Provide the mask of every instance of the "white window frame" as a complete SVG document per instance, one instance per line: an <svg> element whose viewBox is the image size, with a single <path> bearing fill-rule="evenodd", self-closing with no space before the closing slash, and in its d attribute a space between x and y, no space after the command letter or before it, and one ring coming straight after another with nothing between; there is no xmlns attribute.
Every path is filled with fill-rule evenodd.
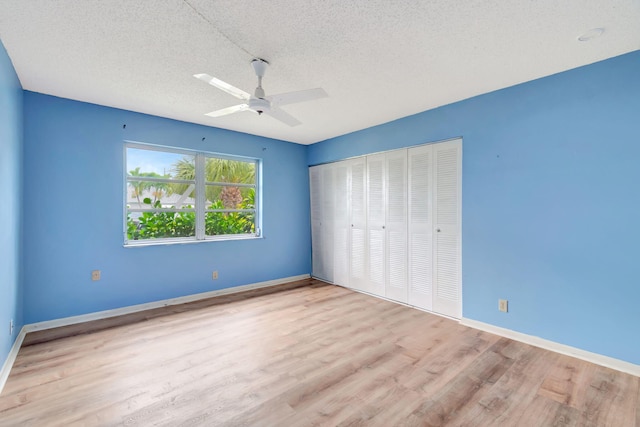
<svg viewBox="0 0 640 427"><path fill-rule="evenodd" d="M124 141L123 152L124 177L123 182L123 234L125 246L141 246L228 240L252 239L262 237L262 231L261 227L262 217L261 213L262 201L261 193L262 163L261 159L213 152L202 151L130 141ZM194 156L195 162L195 180L168 179L144 177L145 182L151 181L190 184L195 184L195 205L193 211L195 215L195 236L187 237L175 237L132 240L128 238L128 225L127 220L129 212L186 212L180 208L143 209L139 208L130 208L127 203L128 183L137 179L130 179L127 163L127 148L130 148ZM206 158L213 158L254 163L255 167L255 184L245 184L205 181ZM206 185L243 187L255 189L255 201L253 210L239 209L221 209L209 210L206 206ZM207 212L254 212L254 233L234 234L207 236L205 221Z"/></svg>

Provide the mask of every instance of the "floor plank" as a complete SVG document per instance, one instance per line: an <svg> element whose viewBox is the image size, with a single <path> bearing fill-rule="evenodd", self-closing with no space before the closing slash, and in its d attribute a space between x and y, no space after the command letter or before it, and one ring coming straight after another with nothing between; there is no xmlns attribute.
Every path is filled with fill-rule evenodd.
<svg viewBox="0 0 640 427"><path fill-rule="evenodd" d="M311 279L275 287L135 313L125 316L28 334L0 397L0 425L67 426L73 425L260 426L554 426L640 426L640 378L463 326L458 322Z"/></svg>

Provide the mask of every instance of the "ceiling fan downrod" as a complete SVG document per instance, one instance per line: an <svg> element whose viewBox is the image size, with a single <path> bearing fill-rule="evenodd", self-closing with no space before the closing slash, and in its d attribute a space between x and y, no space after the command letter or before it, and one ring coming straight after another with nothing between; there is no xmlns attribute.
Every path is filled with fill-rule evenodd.
<svg viewBox="0 0 640 427"><path fill-rule="evenodd" d="M251 63L258 78L258 85L255 91L254 96L260 99L264 99L266 95L262 86L262 79L265 74L267 66L269 65L267 61L259 58L255 58L257 59L253 59Z"/></svg>

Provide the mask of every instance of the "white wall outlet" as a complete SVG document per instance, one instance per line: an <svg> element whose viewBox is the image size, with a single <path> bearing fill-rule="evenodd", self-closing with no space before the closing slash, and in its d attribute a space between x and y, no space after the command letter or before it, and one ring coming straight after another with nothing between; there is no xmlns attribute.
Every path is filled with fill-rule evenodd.
<svg viewBox="0 0 640 427"><path fill-rule="evenodd" d="M508 300L500 299L499 300L499 305L498 307L499 311L504 312L508 312Z"/></svg>
<svg viewBox="0 0 640 427"><path fill-rule="evenodd" d="M219 279L218 278L218 271L216 270L217 271L213 271L212 275L212 279L215 280Z"/></svg>
<svg viewBox="0 0 640 427"><path fill-rule="evenodd" d="M9 332L10 336L13 336L14 326L14 321L12 318L10 321L9 328Z"/></svg>
<svg viewBox="0 0 640 427"><path fill-rule="evenodd" d="M94 281L99 281L101 278L101 271L99 270L93 270L91 273L91 280Z"/></svg>

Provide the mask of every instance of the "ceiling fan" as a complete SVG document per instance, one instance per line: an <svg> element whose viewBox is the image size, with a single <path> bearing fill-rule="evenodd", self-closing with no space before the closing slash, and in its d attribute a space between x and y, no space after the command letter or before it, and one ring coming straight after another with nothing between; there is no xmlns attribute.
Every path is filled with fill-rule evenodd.
<svg viewBox="0 0 640 427"><path fill-rule="evenodd" d="M326 92L321 88L290 92L269 96L265 96L265 92L262 86L262 80L269 62L262 59L253 59L251 63L258 78L258 85L253 95L250 94L208 74L194 74L195 77L235 97L246 102L204 114L211 117L218 117L242 111L252 111L260 115L267 114L280 121L292 127L301 124L301 122L280 108L280 106L320 99L328 96Z"/></svg>

